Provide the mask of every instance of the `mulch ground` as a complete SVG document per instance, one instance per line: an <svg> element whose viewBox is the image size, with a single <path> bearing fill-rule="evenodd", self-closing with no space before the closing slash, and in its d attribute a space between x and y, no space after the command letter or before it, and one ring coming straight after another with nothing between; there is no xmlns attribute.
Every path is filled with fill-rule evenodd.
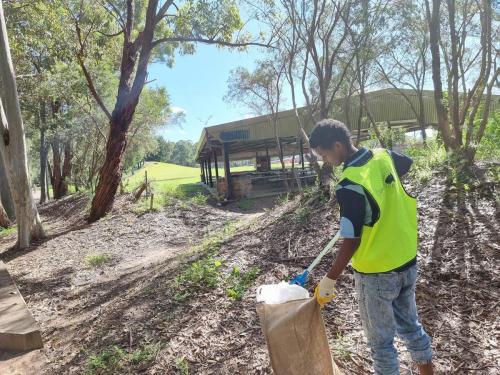
<svg viewBox="0 0 500 375"><path fill-rule="evenodd" d="M303 269L329 240L338 227L338 214L334 201L324 201L310 197L291 201L283 205L249 214L208 206L173 205L160 212L138 216L130 212L126 202L120 203L110 217L90 226L84 225L82 212L87 203L84 198L71 197L42 208L42 216L54 233L52 238L21 253L6 249L2 256L42 329L46 346L29 360L41 363L37 374L81 374L87 369L90 356L115 344L130 353L145 343L161 343L161 348L151 361L127 365L105 373L128 374L183 374L188 368L190 374L272 374L255 307L255 290L258 285L277 282ZM443 178L437 177L426 184L413 188L419 203L419 279L417 285L417 301L420 317L427 332L432 336L436 372L444 374L499 374L500 370L498 342L500 220L498 185L487 181L469 185L447 184ZM243 222L235 234L222 244L218 257L223 261L220 271L227 275L235 265L243 271L257 266L262 272L240 302L227 297L224 285L211 289L195 289L185 300L177 301L173 282L189 258L181 257L207 233L222 227L227 220ZM322 311L334 360L346 374L368 374L372 372L370 355L364 337L355 300L352 270L347 269L339 282L337 298ZM90 269L82 260L87 254L103 251L111 255L111 262L98 269ZM398 341L402 373L417 373L403 345ZM311 291L334 259L329 254L314 272L309 285ZM5 249L12 239L0 242ZM11 355L10 362L23 357Z"/></svg>

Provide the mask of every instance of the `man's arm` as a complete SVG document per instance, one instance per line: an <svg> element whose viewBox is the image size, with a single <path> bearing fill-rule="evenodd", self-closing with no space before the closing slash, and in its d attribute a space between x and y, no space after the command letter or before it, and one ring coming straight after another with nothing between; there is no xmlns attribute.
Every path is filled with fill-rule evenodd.
<svg viewBox="0 0 500 375"><path fill-rule="evenodd" d="M349 262L359 245L365 216L366 204L363 189L360 185L355 185L351 183L348 185L341 184L336 191L336 195L340 208L340 230L343 241L337 253L336 259L331 269L326 277L336 280L343 271Z"/></svg>
<svg viewBox="0 0 500 375"><path fill-rule="evenodd" d="M413 161L411 158L405 155L389 150L389 152L393 160L395 167L396 170L400 178L402 177L409 171Z"/></svg>
<svg viewBox="0 0 500 375"><path fill-rule="evenodd" d="M343 271L347 266L352 257L357 249L360 243L360 238L344 238L335 260L330 270L327 274L327 277L333 280L337 280Z"/></svg>

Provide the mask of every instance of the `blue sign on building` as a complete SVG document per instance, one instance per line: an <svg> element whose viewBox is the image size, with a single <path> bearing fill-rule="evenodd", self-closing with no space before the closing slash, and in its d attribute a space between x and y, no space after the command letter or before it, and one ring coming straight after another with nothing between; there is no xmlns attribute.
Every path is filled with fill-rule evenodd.
<svg viewBox="0 0 500 375"><path fill-rule="evenodd" d="M245 129L241 130L224 131L220 133L220 138L223 142L224 141L245 140L250 138L250 133L248 129Z"/></svg>

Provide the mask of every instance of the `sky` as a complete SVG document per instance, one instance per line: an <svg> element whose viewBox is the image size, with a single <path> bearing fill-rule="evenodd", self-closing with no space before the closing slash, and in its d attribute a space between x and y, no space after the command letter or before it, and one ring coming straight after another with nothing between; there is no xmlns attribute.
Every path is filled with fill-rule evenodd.
<svg viewBox="0 0 500 375"><path fill-rule="evenodd" d="M176 55L174 67L170 68L164 63L154 63L149 66L147 81L156 80L151 83L151 87L165 87L169 95L172 111L185 111L185 120L181 126L175 125L167 125L159 132L165 139L171 141L185 140L198 141L204 127L247 118L254 117L249 108L225 102L223 98L227 92L228 80L231 70L241 66L253 72L256 65L255 61L266 58L266 52L264 48L252 46L248 47L246 51L226 48L221 49L214 45L208 45L198 44L196 53L192 55ZM244 31L249 32L254 36L259 35L262 26L253 19L245 23ZM285 101L280 109L287 109L291 106L286 103L286 97L290 95L288 85L284 84L284 91ZM249 20L247 8L241 8L241 15L243 20ZM299 101L298 105L303 105Z"/></svg>
<svg viewBox="0 0 500 375"><path fill-rule="evenodd" d="M166 139L171 141L186 140L198 141L199 137L204 126L208 126L240 119L249 116L249 110L225 102L223 98L227 91L227 81L231 70L239 66L253 70L256 60L263 57L264 53L258 47L250 47L249 51L239 52L233 50L221 49L211 45L199 45L194 55L176 56L174 65L171 69L165 63L154 63L149 68L148 80L156 80L150 85L155 86L165 86L169 95L173 112L184 111L185 115L185 121L181 126L175 125L168 125L159 133Z"/></svg>

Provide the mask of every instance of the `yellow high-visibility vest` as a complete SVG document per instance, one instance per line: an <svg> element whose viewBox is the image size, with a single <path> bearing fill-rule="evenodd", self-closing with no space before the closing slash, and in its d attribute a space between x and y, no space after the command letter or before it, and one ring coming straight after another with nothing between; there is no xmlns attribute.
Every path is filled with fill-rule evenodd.
<svg viewBox="0 0 500 375"><path fill-rule="evenodd" d="M380 215L372 227L364 225L362 231L360 244L352 259L352 266L356 271L364 273L377 273L390 271L407 263L416 257L417 247L417 218L416 199L406 192L400 180L389 152L384 149L374 149L372 158L362 166L350 166L344 169L340 180L346 179L363 187L372 197L378 206ZM392 175L392 182L385 182L389 175Z"/></svg>

